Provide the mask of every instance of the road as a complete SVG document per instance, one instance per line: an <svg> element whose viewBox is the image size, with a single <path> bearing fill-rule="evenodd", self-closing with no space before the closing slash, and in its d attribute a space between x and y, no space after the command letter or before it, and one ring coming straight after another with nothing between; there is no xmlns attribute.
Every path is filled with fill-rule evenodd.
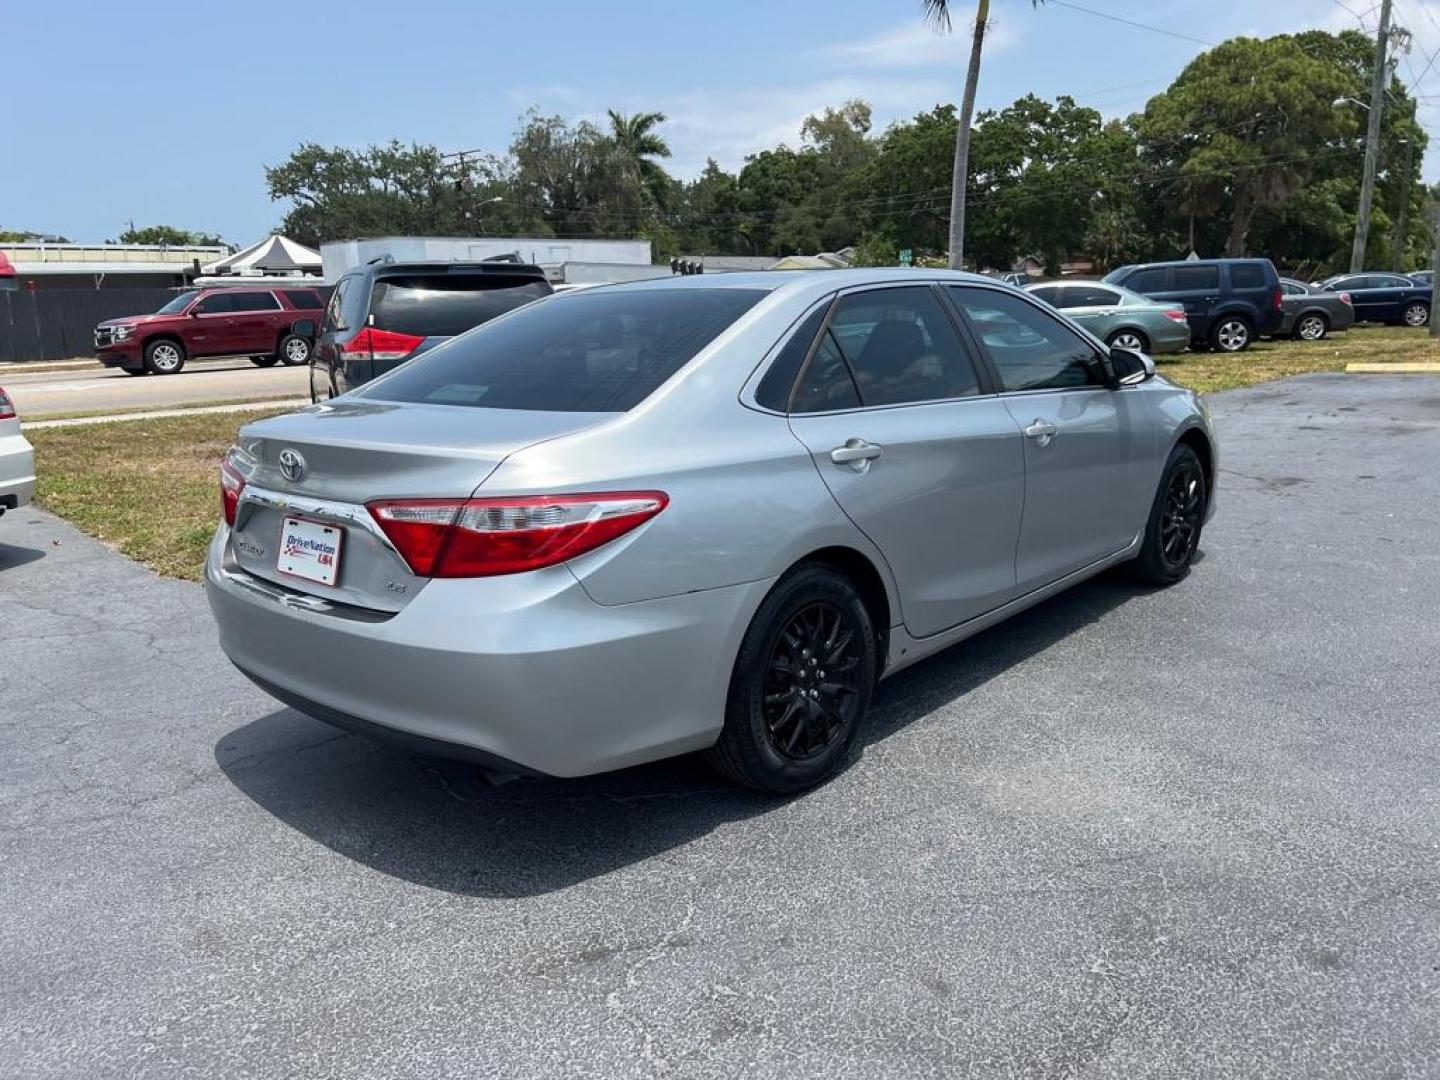
<svg viewBox="0 0 1440 1080"><path fill-rule="evenodd" d="M1215 397L1222 442L1221 507L1191 578L1169 591L1142 591L1116 573L1082 586L882 684L864 754L829 786L788 802L738 792L686 759L588 780L485 786L466 767L413 759L285 710L246 683L221 657L199 587L158 578L37 510L0 519L0 986L0 1075L32 1078L168 1076L1336 1077L1440 1075L1440 687L1435 676L1440 644L1440 379L1320 375Z"/></svg>
<svg viewBox="0 0 1440 1080"><path fill-rule="evenodd" d="M262 369L243 359L192 362L178 375L133 377L118 369L107 369L97 363L93 368L26 372L18 365L0 369L0 384L12 395L22 419L39 419L47 415L166 408L205 403L308 396L308 368L279 365Z"/></svg>

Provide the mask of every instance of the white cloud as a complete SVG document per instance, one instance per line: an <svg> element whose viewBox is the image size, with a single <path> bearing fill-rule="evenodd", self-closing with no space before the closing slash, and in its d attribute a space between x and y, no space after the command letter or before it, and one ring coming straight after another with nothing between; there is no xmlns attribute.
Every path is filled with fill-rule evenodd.
<svg viewBox="0 0 1440 1080"><path fill-rule="evenodd" d="M884 70L963 66L968 62L973 23L955 18L950 32L941 31L923 20L904 23L889 31L864 39L839 43L821 48L816 55L851 67ZM986 56L1009 49L1020 40L1019 25L1012 12L992 19L984 45Z"/></svg>

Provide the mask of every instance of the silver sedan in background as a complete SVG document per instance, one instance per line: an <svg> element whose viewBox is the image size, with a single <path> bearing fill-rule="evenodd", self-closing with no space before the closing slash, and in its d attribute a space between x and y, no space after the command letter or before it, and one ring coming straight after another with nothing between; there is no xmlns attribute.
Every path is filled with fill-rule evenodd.
<svg viewBox="0 0 1440 1080"><path fill-rule="evenodd" d="M769 792L797 792L830 776L860 739L875 682L1109 567L1127 561L1147 583L1167 584L1185 577L1214 503L1217 444L1198 397L1158 376L1147 357L1104 345L1039 302L987 278L943 271L855 270L694 276L594 288L541 300L458 337L358 390L317 406L245 426L220 470L223 517L204 574L223 649L240 669L280 700L333 724L472 759L498 772L580 776L701 749L727 777Z"/></svg>
<svg viewBox="0 0 1440 1080"><path fill-rule="evenodd" d="M1108 345L1154 355L1182 352L1190 345L1191 332L1183 304L1171 301L1158 301L1115 285L1092 281L1066 280L1028 285L1026 291L1059 310Z"/></svg>
<svg viewBox="0 0 1440 1080"><path fill-rule="evenodd" d="M34 450L21 432L21 426L14 405L4 389L0 387L0 515L27 505L32 499L35 486Z"/></svg>

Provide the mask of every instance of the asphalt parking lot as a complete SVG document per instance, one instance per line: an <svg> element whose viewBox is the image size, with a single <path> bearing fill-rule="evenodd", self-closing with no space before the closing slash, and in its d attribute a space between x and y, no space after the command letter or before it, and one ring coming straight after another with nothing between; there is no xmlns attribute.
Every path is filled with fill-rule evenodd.
<svg viewBox="0 0 1440 1080"><path fill-rule="evenodd" d="M1311 375L1214 398L1222 440L1221 506L1192 577L1169 592L1142 592L1117 573L1085 585L883 684L864 756L829 786L790 802L733 791L689 759L584 781L484 786L466 767L411 759L279 708L225 665L198 586L156 578L38 510L0 519L0 1074L7 1077L212 1076L1271 1076L1433 1076L1440 1072L1440 550L1440 378Z"/></svg>

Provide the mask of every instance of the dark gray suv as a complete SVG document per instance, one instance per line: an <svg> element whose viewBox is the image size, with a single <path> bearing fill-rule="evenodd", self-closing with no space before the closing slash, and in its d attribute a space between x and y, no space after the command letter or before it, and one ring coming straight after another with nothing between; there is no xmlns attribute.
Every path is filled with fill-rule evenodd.
<svg viewBox="0 0 1440 1080"><path fill-rule="evenodd" d="M1283 318L1283 295L1276 269L1269 259L1253 258L1195 260L1129 265L1114 270L1102 280L1157 300L1183 303L1191 331L1193 345L1229 352L1244 351L1257 337L1277 332Z"/></svg>
<svg viewBox="0 0 1440 1080"><path fill-rule="evenodd" d="M451 263L405 263L377 260L348 272L340 278L325 310L311 359L311 401L328 399L363 384L444 341L507 312L553 292L541 267L509 262Z"/></svg>

